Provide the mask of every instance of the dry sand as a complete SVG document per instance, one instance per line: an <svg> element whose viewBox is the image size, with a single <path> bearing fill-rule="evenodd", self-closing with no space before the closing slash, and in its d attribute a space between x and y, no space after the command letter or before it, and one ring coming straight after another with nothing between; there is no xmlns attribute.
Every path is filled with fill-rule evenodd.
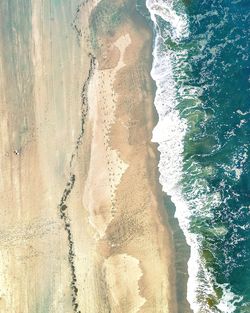
<svg viewBox="0 0 250 313"><path fill-rule="evenodd" d="M156 148L150 141L154 125L153 86L150 76L151 60L151 34L144 21L136 12L134 1L103 0L99 1L85 1L79 5L76 1L56 2L45 1L19 2L12 7L6 2L0 4L1 35L0 44L1 53L0 74L1 124L0 128L1 164L0 190L1 194L0 259L0 312L9 313L69 313L73 312L104 313L176 313L176 307L171 236L162 213L164 209L161 192L158 184L157 157Z"/></svg>

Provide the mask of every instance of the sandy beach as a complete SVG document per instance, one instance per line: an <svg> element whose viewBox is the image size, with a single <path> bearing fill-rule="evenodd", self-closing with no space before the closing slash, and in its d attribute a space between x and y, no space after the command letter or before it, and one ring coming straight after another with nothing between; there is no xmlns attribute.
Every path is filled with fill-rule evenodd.
<svg viewBox="0 0 250 313"><path fill-rule="evenodd" d="M52 4L48 1L17 4L24 10L19 12L5 3L1 4L1 34L0 47L2 56L0 70L1 127L0 131L1 157L1 187L0 268L0 311L6 313L82 312L95 313L177 313L172 236L164 212L163 196L158 181L158 156L156 146L151 143L152 131L156 121L154 105L154 85L150 76L152 61L152 34L143 17L139 15L132 0L103 0ZM24 12L28 12L28 18L24 20Z"/></svg>

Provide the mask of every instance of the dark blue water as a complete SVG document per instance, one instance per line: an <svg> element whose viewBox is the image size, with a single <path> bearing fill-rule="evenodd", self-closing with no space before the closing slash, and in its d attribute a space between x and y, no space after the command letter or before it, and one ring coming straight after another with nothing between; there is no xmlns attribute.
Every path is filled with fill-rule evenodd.
<svg viewBox="0 0 250 313"><path fill-rule="evenodd" d="M190 70L188 84L200 87L202 91L200 98L202 105L197 111L197 119L194 125L190 125L185 138L185 147L184 151L185 163L184 189L189 199L190 185L197 177L191 178L188 167L194 163L202 168L199 174L205 180L208 194L219 194L220 198L217 203L211 206L211 216L193 219L191 225L191 231L201 234L203 253L206 264L218 284L227 284L235 295L242 297L241 301L237 303L235 312L250 312L250 173L249 150L250 128L250 51L249 47L250 13L250 1L243 0L235 1L191 1L186 4L186 10L189 21L190 38L183 44L190 44L188 61L190 65ZM218 300L210 298L209 302L213 307ZM220 235L214 233L214 229L222 230ZM180 110L184 116L184 106L180 105Z"/></svg>
<svg viewBox="0 0 250 313"><path fill-rule="evenodd" d="M159 115L159 121L153 133L153 140L159 144L160 158L159 166L161 183L164 191L170 195L176 207L176 216L191 249L191 256L188 264L189 274L188 292L187 297L194 312L204 313L208 312L237 313L250 312L250 174L249 151L250 125L250 62L249 58L250 0L225 1L221 0L175 0L146 0L155 33L152 76L157 86L155 105Z"/></svg>

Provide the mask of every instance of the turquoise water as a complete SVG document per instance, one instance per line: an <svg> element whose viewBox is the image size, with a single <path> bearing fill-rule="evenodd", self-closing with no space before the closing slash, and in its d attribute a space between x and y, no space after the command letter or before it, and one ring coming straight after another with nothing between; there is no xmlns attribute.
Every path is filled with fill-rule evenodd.
<svg viewBox="0 0 250 313"><path fill-rule="evenodd" d="M244 0L227 1L223 0L195 1L146 0L146 4L150 14L155 35L153 56L154 60L151 74L157 85L155 104L159 117L159 121L153 132L153 140L159 144L160 158L159 166L161 183L165 192L170 196L176 207L176 215L191 251L188 267L189 277L187 289L187 298L193 311L203 313L210 312L237 313L250 312L250 176L249 153L250 123L250 66L249 55L250 1Z"/></svg>

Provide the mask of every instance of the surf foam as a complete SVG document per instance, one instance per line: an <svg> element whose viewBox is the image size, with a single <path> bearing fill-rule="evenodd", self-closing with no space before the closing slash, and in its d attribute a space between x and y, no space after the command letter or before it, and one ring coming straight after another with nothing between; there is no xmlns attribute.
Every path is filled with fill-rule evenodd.
<svg viewBox="0 0 250 313"><path fill-rule="evenodd" d="M228 286L220 286L223 291L223 295L219 303L216 308L210 308L206 300L210 296L216 296L213 286L216 284L213 277L207 270L202 262L200 254L201 248L200 243L202 239L200 235L189 232L192 211L188 202L184 197L182 193L181 183L183 176L183 164L184 140L188 125L186 120L180 117L177 107L180 98L191 98L199 104L198 96L203 92L198 88L191 86L186 86L180 90L177 85L178 79L177 74L181 79L185 78L185 73L181 70L185 65L188 53L185 49L181 50L172 51L167 48L165 41L167 37L177 44L189 36L188 20L185 13L175 11L174 2L169 0L147 0L146 5L150 13L151 19L154 23L155 35L155 39L153 53L154 60L151 75L156 84L157 88L154 103L158 113L159 119L158 123L153 131L152 141L159 144L158 149L160 153L159 169L160 173L160 182L163 188L163 191L170 195L172 200L176 207L176 216L183 231L187 242L191 249L191 253L188 265L188 275L189 273L187 299L189 302L192 310L196 313L210 313L214 312L233 313L236 307L234 303L238 301ZM198 206L197 213L201 205L199 202L208 200L198 196L197 202ZM215 204L218 200L217 195L212 195L211 199ZM162 30L162 19L166 24L166 28ZM201 292L203 301L200 300Z"/></svg>

